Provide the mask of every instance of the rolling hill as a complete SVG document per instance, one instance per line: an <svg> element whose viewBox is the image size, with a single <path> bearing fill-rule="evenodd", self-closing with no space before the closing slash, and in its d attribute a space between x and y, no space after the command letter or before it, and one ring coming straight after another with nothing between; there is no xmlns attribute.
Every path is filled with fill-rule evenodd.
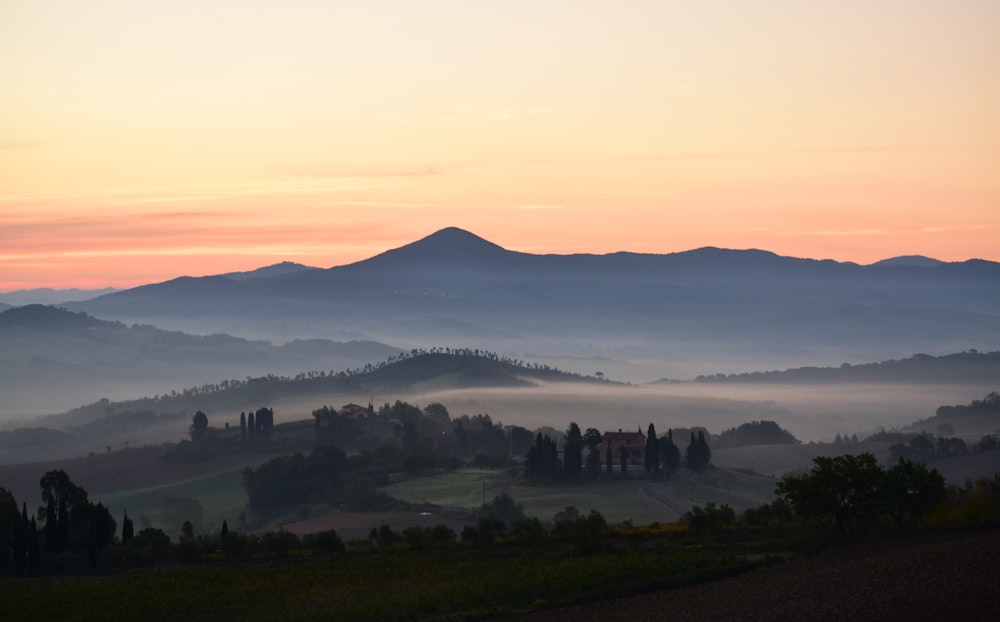
<svg viewBox="0 0 1000 622"><path fill-rule="evenodd" d="M263 341L250 340L219 334L202 336L162 330L148 325L131 325L98 319L84 313L40 305L29 305L0 312L0 393L4 398L0 403L0 419L55 412L104 397L119 399L128 396L163 393L177 387L270 373L292 374L308 369L336 370L364 365L398 353L398 349L372 341L335 342L326 340L295 340L279 346Z"/></svg>
<svg viewBox="0 0 1000 622"><path fill-rule="evenodd" d="M846 363L836 367L804 367L779 371L702 375L693 380L697 383L806 383L884 383L917 384L925 383L978 384L1000 383L1000 352L980 352L973 350L964 352L938 356L919 354L903 359L851 365Z"/></svg>

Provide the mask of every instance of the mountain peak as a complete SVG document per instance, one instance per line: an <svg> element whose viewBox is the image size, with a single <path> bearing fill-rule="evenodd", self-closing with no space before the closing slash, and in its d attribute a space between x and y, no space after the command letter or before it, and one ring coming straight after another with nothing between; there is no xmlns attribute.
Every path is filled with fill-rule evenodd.
<svg viewBox="0 0 1000 622"><path fill-rule="evenodd" d="M943 261L920 255L911 255L907 256L902 256L885 259L871 264L872 266L895 267L905 266L906 267L935 267L943 264Z"/></svg>
<svg viewBox="0 0 1000 622"><path fill-rule="evenodd" d="M414 267L418 265L459 268L471 265L481 266L492 263L513 253L468 231L455 227L448 227L402 247L390 250L359 263L363 265L373 265L398 264L400 268Z"/></svg>
<svg viewBox="0 0 1000 622"><path fill-rule="evenodd" d="M477 250L488 249L494 252L499 251L507 252L503 248L466 230L456 227L447 227L406 246L446 246L463 250Z"/></svg>
<svg viewBox="0 0 1000 622"><path fill-rule="evenodd" d="M289 261L284 261L279 263L259 268L251 271L233 272L220 275L238 281L245 281L258 278L266 278L276 276L280 276L302 271L317 270L317 268Z"/></svg>

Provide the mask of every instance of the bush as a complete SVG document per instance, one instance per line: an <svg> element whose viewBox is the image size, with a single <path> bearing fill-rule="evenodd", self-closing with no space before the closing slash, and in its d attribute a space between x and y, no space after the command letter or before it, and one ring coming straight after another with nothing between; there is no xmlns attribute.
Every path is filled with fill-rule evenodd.
<svg viewBox="0 0 1000 622"><path fill-rule="evenodd" d="M553 538L576 545L581 553L590 553L599 550L603 541L610 531L606 519L596 510L592 509L588 515L566 520L561 520L556 522L551 532Z"/></svg>
<svg viewBox="0 0 1000 622"><path fill-rule="evenodd" d="M734 524L736 517L734 509L726 504L717 507L714 502L707 502L703 508L696 505L680 519L694 531L721 531L724 527Z"/></svg>
<svg viewBox="0 0 1000 622"><path fill-rule="evenodd" d="M317 552L336 554L345 552L345 545L336 530L331 529L315 533L305 535L302 539L302 545Z"/></svg>

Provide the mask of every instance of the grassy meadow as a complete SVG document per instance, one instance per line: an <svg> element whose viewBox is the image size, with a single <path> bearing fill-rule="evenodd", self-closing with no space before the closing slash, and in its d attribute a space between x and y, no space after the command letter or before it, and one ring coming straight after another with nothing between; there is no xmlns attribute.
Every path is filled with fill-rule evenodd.
<svg viewBox="0 0 1000 622"><path fill-rule="evenodd" d="M126 509L138 529L147 526L154 526L162 529L173 538L177 536L184 520L191 520L196 532L218 530L225 519L232 529L237 527L239 514L244 511L247 503L247 496L242 484L242 468L236 468L180 482L148 488L94 496L92 500L104 503L118 523ZM192 501L199 503L202 511L200 519L183 509ZM172 512L185 514L186 518L176 521L171 518Z"/></svg>
<svg viewBox="0 0 1000 622"><path fill-rule="evenodd" d="M484 498L488 501L504 491L524 506L526 514L547 520L567 506L574 506L583 512L596 508L611 522L631 521L636 524L677 520L678 514L643 491L646 486L654 482L644 477L620 478L571 485L523 484L506 470L464 469L459 471L397 482L382 489L388 495L414 503L430 503L448 507L479 508ZM773 500L775 479L726 469L711 469L703 473L695 473L685 480L668 483L664 495L685 508L709 502L732 505L737 510Z"/></svg>

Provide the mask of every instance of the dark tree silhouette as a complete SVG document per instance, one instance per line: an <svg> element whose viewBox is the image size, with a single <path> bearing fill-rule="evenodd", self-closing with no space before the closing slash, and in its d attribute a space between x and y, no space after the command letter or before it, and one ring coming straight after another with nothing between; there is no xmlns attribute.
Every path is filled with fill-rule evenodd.
<svg viewBox="0 0 1000 622"><path fill-rule="evenodd" d="M134 539L134 525L132 520L128 516L126 511L124 510L122 522L121 543L127 545Z"/></svg>
<svg viewBox="0 0 1000 622"><path fill-rule="evenodd" d="M659 449L660 459L665 468L669 471L674 471L681 465L681 454L679 449L672 439L672 430L668 429L667 435L659 439Z"/></svg>
<svg viewBox="0 0 1000 622"><path fill-rule="evenodd" d="M706 468L711 463L711 451L705 439L704 432L699 430L697 435L692 431L689 445L686 451L686 461L688 468L698 470Z"/></svg>
<svg viewBox="0 0 1000 622"><path fill-rule="evenodd" d="M199 410L195 414L192 419L192 423L189 429L192 442L193 441L199 441L204 438L208 430L208 420L205 413Z"/></svg>
<svg viewBox="0 0 1000 622"><path fill-rule="evenodd" d="M585 467L587 475L590 479L597 479L600 474L601 466L600 447L602 443L602 437L599 431L595 428L588 428L585 432L583 438L583 444L587 451L585 459Z"/></svg>
<svg viewBox="0 0 1000 622"><path fill-rule="evenodd" d="M660 464L659 445L655 429L654 424L650 423L647 430L646 441L644 451L644 467L647 473L651 473L657 470Z"/></svg>
<svg viewBox="0 0 1000 622"><path fill-rule="evenodd" d="M581 431L577 423L571 422L564 438L564 470L566 481L577 481L581 478L583 462L582 454L583 446L583 439Z"/></svg>
<svg viewBox="0 0 1000 622"><path fill-rule="evenodd" d="M860 455L846 455L834 457L816 457L809 473L800 476L788 475L781 479L776 488L776 493L786 499L798 515L807 518L832 517L842 534L855 527L871 525L877 520L881 499L882 469L872 454L865 453Z"/></svg>

